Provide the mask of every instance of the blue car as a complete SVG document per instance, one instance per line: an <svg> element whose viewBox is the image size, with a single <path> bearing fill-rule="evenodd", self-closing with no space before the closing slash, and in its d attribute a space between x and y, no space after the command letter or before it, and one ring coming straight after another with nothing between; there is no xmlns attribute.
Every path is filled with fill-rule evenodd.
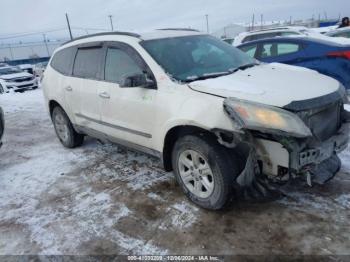
<svg viewBox="0 0 350 262"><path fill-rule="evenodd" d="M304 67L315 70L321 73L336 79L344 85L347 90L350 90L350 45L345 45L337 41L307 37L277 37L279 38L264 39L243 44L237 47L252 57L265 63L277 62L291 65Z"/></svg>

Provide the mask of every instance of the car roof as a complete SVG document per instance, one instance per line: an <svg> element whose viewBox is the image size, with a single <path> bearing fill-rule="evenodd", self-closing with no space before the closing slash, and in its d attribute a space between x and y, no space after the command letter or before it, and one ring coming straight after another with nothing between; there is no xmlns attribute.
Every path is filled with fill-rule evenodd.
<svg viewBox="0 0 350 262"><path fill-rule="evenodd" d="M164 29L160 29L148 32L141 33L127 32L106 32L88 35L79 37L64 43L62 46L79 41L80 43L83 42L87 43L92 41L96 37L108 37L112 39L110 40L120 37L124 37L138 39L139 41L148 40L160 39L164 38L177 37L195 35L201 35L205 34L193 29L179 28L166 28Z"/></svg>
<svg viewBox="0 0 350 262"><path fill-rule="evenodd" d="M272 28L256 30L255 31L243 32L238 35L243 36L245 36L261 34L272 32L284 32L286 31L299 32L302 30L306 30L306 28L298 27L278 27L276 28Z"/></svg>
<svg viewBox="0 0 350 262"><path fill-rule="evenodd" d="M342 32L346 32L350 31L350 27L344 27L346 28L341 28L330 31L325 34L327 35L331 35Z"/></svg>
<svg viewBox="0 0 350 262"><path fill-rule="evenodd" d="M312 37L312 36L297 35L295 36L275 37L271 38L266 38L249 42L247 42L238 46L238 47L251 45L254 44L266 42L274 42L289 41L289 42L294 40L296 42L313 43L325 45L338 46L350 45L350 42L346 43L345 44L339 41L336 41L332 38L325 36L321 35L316 37L316 35Z"/></svg>

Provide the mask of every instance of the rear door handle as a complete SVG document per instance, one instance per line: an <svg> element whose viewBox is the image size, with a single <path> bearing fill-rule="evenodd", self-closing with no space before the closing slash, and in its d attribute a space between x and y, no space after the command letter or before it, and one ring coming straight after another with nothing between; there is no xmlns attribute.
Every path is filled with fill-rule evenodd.
<svg viewBox="0 0 350 262"><path fill-rule="evenodd" d="M66 91L71 91L69 92L73 91L72 87L71 86L67 86L66 88L65 86Z"/></svg>
<svg viewBox="0 0 350 262"><path fill-rule="evenodd" d="M99 94L100 97L105 99L109 99L110 97L110 96L107 92L103 92Z"/></svg>

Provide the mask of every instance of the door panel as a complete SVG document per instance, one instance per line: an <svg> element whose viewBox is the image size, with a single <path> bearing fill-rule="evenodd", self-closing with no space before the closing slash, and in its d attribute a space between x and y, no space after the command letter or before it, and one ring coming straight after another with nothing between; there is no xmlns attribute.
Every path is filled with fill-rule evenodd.
<svg viewBox="0 0 350 262"><path fill-rule="evenodd" d="M67 92L71 92L76 95L73 96L74 100L70 102L79 109L74 110L77 124L85 127L99 131L103 131L103 125L101 125L101 118L99 108L99 98L97 92L98 85L101 78L101 72L103 57L103 49L101 44L100 46L79 47L75 59L73 69L73 75L70 88L69 86Z"/></svg>
<svg viewBox="0 0 350 262"><path fill-rule="evenodd" d="M154 125L154 102L156 91L143 88L120 88L118 84L110 83L103 83L98 89L99 94L104 93L109 94L109 98L99 98L99 102L101 115L101 119L104 124L105 133L113 137L125 140L130 142L147 146L151 145L151 136Z"/></svg>
<svg viewBox="0 0 350 262"><path fill-rule="evenodd" d="M114 44L106 49L104 77L106 82L101 83L98 88L100 110L101 114L101 119L104 124L105 133L113 137L148 147L151 147L152 136L151 136L155 121L155 106L154 99L156 98L157 90L131 86L129 87L121 87L121 83L129 76L140 74L144 74L148 78L154 79L153 75L136 52L123 44ZM109 97L104 97L105 94Z"/></svg>

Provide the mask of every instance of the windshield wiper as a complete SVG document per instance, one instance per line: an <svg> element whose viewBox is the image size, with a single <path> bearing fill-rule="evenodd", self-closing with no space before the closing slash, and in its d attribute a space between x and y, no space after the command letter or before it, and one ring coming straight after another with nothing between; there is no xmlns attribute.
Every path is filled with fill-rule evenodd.
<svg viewBox="0 0 350 262"><path fill-rule="evenodd" d="M191 82L199 80L203 80L207 79L214 78L231 74L233 72L228 71L227 72L223 72L209 73L204 74L200 76L191 76L186 78L185 82Z"/></svg>
<svg viewBox="0 0 350 262"><path fill-rule="evenodd" d="M240 70L244 70L260 64L258 63L249 63L251 64L246 64L238 67L236 68L232 68L227 71L223 72L221 72L207 73L200 76L196 76L196 75L188 77L187 78L184 82L188 83L191 82L200 80L204 80L217 77L229 75L234 73Z"/></svg>
<svg viewBox="0 0 350 262"><path fill-rule="evenodd" d="M236 68L232 69L231 68L231 73L234 73L240 70L242 70L242 71L255 66L260 64L258 63L251 63L243 65L242 65Z"/></svg>

